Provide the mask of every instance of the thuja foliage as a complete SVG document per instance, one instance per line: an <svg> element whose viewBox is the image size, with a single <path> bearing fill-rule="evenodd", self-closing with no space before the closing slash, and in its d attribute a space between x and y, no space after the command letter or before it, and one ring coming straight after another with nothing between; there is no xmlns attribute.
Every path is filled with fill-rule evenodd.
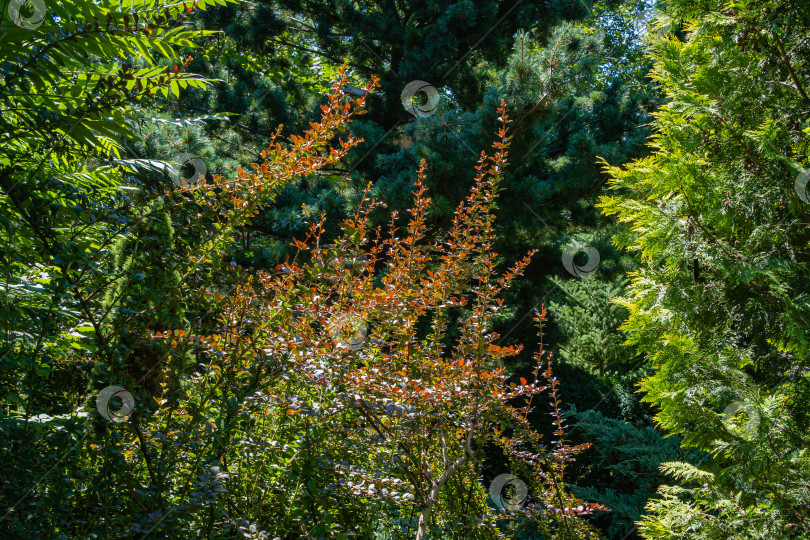
<svg viewBox="0 0 810 540"><path fill-rule="evenodd" d="M645 538L810 538L810 423L807 415L808 379L808 215L806 187L807 146L810 81L809 53L810 17L804 2L699 2L670 1L657 24L683 19L686 41L661 36L650 43L655 77L669 101L655 116L654 154L622 168L611 168L613 194L602 199L603 210L627 225L615 242L638 255L640 265L622 302L630 312L624 328L632 345L646 355L655 372L640 383L644 399L660 409L655 419L667 433L682 437L682 446L710 453L703 461L670 461L664 468L678 483L662 488L639 524Z"/></svg>

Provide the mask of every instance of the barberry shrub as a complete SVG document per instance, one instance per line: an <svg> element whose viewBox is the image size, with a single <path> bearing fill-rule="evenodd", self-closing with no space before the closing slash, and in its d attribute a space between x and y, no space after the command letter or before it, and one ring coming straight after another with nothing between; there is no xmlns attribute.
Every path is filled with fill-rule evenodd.
<svg viewBox="0 0 810 540"><path fill-rule="evenodd" d="M342 225L342 235L331 245L323 245L324 219L318 219L297 246L298 254L270 273L233 268L235 291L214 301L218 317L214 333L162 332L151 336L184 350L190 348L203 360L183 382L183 398L154 414L147 439L167 437L173 462L216 467L223 478L219 520L233 519L247 536L264 533L283 538L346 536L397 538L504 538L502 531L535 528L554 538L596 537L581 517L604 508L577 500L563 489L564 464L588 446L566 446L555 381L548 366L541 375L543 352L538 353L534 380L510 381L501 360L520 348L498 346L499 336L489 330L491 320L503 306L497 295L528 265L530 254L499 276L497 255L491 248L496 197L509 142L504 109L493 155L481 154L469 196L457 208L451 230L440 240L428 239L426 221L431 202L425 187L425 162L416 176L413 205L405 221L394 213L386 230L369 230L370 213L381 205L365 195L355 214ZM531 499L503 517L491 510L481 481L483 449L494 441L525 467L524 474L535 490ZM550 388L557 428L552 450L542 445L527 421L533 398Z"/></svg>
<svg viewBox="0 0 810 540"><path fill-rule="evenodd" d="M540 352L534 380L511 381L500 361L519 349L498 346L498 336L488 330L492 318L503 306L497 295L527 266L528 256L499 276L497 255L491 250L495 202L508 145L504 110L493 156L482 154L470 195L459 206L449 235L439 240L427 238L425 222L431 204L424 187L425 163L416 177L413 207L405 224L394 214L388 230L369 230L369 213L380 205L366 197L333 245L322 245L323 219L314 223L306 239L298 243L299 254L270 273L249 271L229 262L229 253L242 228L288 183L339 161L358 140L337 137L365 102L340 92L347 81L341 76L323 109L323 118L288 147L272 140L259 163L229 179L218 175L157 193L123 218L116 207L99 208L77 219L76 227L99 228L124 220L122 229L103 238L115 248L90 251L76 272L86 281L67 281L72 302L92 324L70 339L76 346L47 357L60 374L72 375L68 385L33 373L9 415L13 442L2 449L5 464L31 440L31 455L6 472L17 481L3 489L2 532L10 537L148 537L411 538L503 538L507 531L533 527L557 538L579 538L591 534L582 518L597 509L569 496L563 486L563 464L584 447L567 447L560 434L551 451L541 446L526 420L534 398L549 387L540 378ZM531 499L505 516L493 512L481 482L483 449L496 441L528 467L523 475L535 490ZM98 404L101 389L119 385L133 400ZM563 428L553 393L559 434Z"/></svg>

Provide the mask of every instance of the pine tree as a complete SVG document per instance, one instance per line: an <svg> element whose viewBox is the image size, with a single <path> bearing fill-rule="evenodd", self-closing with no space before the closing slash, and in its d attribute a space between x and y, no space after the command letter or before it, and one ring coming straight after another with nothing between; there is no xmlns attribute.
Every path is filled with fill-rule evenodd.
<svg viewBox="0 0 810 540"><path fill-rule="evenodd" d="M519 124L514 141L519 156L505 183L499 251L509 261L535 246L557 259L562 247L545 236L546 223L563 224L573 220L589 228L596 223L595 194L607 178L594 164L598 155L618 164L643 152L645 113L652 99L643 77L645 62L639 58L638 41L628 27L644 4L637 2L618 8L600 2L592 10L566 2L519 4L495 1L474 4L449 1L420 5L379 2L370 4L289 1L220 7L197 18L200 27L225 29L190 66L222 81L211 91L194 91L182 96L177 110L201 110L235 114L229 123L211 123L203 136L214 144L203 158L210 170L221 173L250 157L278 123L295 129L306 126L317 114L318 96L338 64L347 61L353 74L364 77L372 73L381 76L381 86L369 99L369 113L351 126L352 133L365 139L339 168L324 170L289 187L247 230L236 260L267 267L291 251L283 245L307 230L307 213L326 213L335 223L350 212L368 182L374 182L374 194L395 210L404 211L411 203L412 180L406 172L430 155L430 178L437 205L431 215L431 229L447 227L457 203L467 191L467 179L459 172L474 164L496 122L492 113L503 96ZM423 80L435 87L440 101L434 115L417 119L403 108L402 91L413 80ZM564 21L585 21L584 26L558 25ZM560 207L571 215L558 215ZM536 287L545 279L532 279Z"/></svg>

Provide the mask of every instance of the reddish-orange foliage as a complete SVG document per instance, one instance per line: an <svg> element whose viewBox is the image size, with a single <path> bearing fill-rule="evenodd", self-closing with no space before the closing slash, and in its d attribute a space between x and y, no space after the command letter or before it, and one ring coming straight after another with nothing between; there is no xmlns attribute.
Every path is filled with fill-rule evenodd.
<svg viewBox="0 0 810 540"><path fill-rule="evenodd" d="M365 195L357 213L343 224L343 234L334 245L322 246L323 220L313 225L305 241L296 242L300 253L271 274L261 272L244 280L222 304L221 332L211 335L167 334L173 342L192 344L208 354L213 381L249 372L272 407L263 412L304 418L334 436L323 442L346 456L345 462L332 464L348 493L371 495L418 507L422 535L447 481L462 470L479 471L482 446L497 439L514 454L539 465L549 465L550 455L558 464L542 474L549 490L536 499L566 518L601 509L563 494L561 483L565 460L587 447L565 445L556 382L549 369L540 376L543 352L538 353L534 379L511 382L500 360L519 352L520 348L499 346L500 335L490 331L492 319L504 307L498 296L529 264L531 253L499 276L497 255L493 250L496 191L508 156L507 118L502 104L493 155L481 154L470 195L459 204L448 236L437 242L426 237L426 218L431 202L425 187L426 164L422 162L415 181L414 204L404 225L394 213L388 231L369 230L370 212L380 204ZM265 191L340 158L353 140L321 157L317 150L352 112L334 96L324 111L325 118L288 150L275 143L262 155L267 161L231 181L216 178L217 194L204 185L191 190L210 192L211 206L227 207L228 219L242 224L255 210ZM527 449L540 443L527 422L533 396L550 389L554 405L558 440L552 453L530 454ZM504 439L497 426L507 424L516 435ZM512 406L519 398L526 401L523 407Z"/></svg>
<svg viewBox="0 0 810 540"><path fill-rule="evenodd" d="M250 170L238 169L235 178L229 179L217 174L213 175L212 181L189 186L184 179L180 188L164 193L175 201L174 205L186 205L193 201L199 205L200 212L197 216L197 225L205 224L201 229L204 240L197 248L201 262L208 261L211 253L223 253L231 240L235 230L247 224L262 206L271 202L280 189L302 175L310 174L341 160L350 149L362 141L351 136L337 140L338 149L330 146L338 132L351 121L354 116L364 113L365 96L354 98L348 96L340 89L349 82L342 69L337 80L333 85L328 104L321 106L322 114L320 122L310 123L311 129L305 131L303 136L291 135L292 145L287 148L276 141L284 126L280 126L271 138L267 148L261 152L263 162L251 164ZM378 86L379 79L372 77L365 87L366 95Z"/></svg>

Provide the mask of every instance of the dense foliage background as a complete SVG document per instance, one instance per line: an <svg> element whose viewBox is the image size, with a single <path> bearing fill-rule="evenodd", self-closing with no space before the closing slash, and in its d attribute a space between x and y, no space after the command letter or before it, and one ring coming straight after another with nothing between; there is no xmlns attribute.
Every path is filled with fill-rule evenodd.
<svg viewBox="0 0 810 540"><path fill-rule="evenodd" d="M78 0L8 0L0 24L0 220L3 303L0 313L0 538L90 538L651 539L810 539L810 407L808 268L810 200L810 6L803 0L572 2L205 0L190 2Z"/></svg>

